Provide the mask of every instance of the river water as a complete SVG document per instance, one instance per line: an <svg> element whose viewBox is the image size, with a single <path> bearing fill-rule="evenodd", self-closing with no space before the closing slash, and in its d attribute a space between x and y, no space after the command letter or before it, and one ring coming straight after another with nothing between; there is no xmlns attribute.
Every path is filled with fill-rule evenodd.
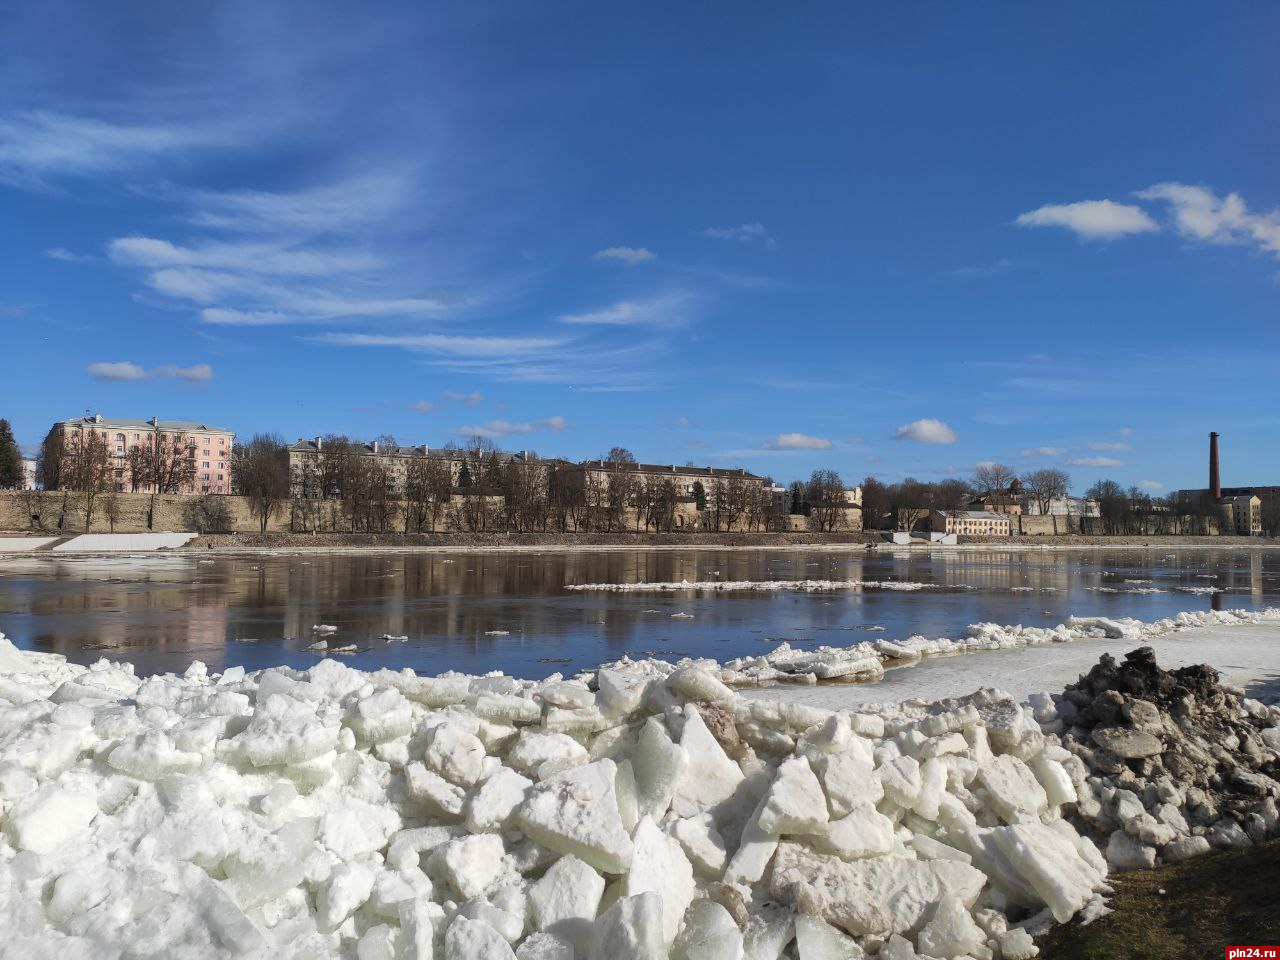
<svg viewBox="0 0 1280 960"><path fill-rule="evenodd" d="M183 670L197 658L215 672L236 664L251 669L280 664L305 667L317 662L315 625L337 626L329 647L356 646L342 661L367 669L408 667L422 674L500 670L526 678L578 671L623 656L707 656L722 660L765 652L776 640L841 646L874 637L957 636L975 622L1053 626L1073 613L1158 619L1181 610L1280 607L1280 552L1189 548L1144 550L646 550L230 556L38 557L0 559L0 631L21 647L58 653L88 664L102 657L133 662L141 674ZM646 584L678 582L752 581L769 589L612 592L569 590L573 584ZM831 581L806 593L777 589L778 581Z"/></svg>

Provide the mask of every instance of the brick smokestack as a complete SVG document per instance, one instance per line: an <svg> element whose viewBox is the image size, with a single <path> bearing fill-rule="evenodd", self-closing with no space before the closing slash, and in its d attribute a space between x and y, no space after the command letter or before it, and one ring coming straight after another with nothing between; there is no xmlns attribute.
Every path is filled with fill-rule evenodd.
<svg viewBox="0 0 1280 960"><path fill-rule="evenodd" d="M1218 435L1215 431L1209 434L1209 484L1210 496L1215 503L1222 498L1221 490L1218 443Z"/></svg>

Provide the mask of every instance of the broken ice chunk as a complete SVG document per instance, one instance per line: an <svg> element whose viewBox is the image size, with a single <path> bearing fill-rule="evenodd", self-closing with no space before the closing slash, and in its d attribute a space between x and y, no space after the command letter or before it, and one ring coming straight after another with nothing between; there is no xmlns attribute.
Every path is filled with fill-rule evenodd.
<svg viewBox="0 0 1280 960"><path fill-rule="evenodd" d="M535 786L517 810L516 815L523 831L529 838L558 853L575 855L602 872L616 875L626 872L632 858L633 844L623 825L615 796L616 765L610 759L575 767Z"/></svg>

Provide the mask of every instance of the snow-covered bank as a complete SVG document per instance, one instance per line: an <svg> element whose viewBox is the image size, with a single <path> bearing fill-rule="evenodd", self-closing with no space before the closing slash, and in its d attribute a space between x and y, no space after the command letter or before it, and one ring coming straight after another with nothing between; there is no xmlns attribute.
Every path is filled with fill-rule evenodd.
<svg viewBox="0 0 1280 960"><path fill-rule="evenodd" d="M1003 650L992 656L939 657L903 663L906 668L889 667L878 682L847 684L834 683L773 685L738 689L741 695L751 698L803 703L830 709L858 709L874 703L896 703L913 698L935 700L961 695L984 685L996 686L1021 700L1040 690L1059 690L1085 672L1105 653L1119 658L1135 646L1135 640L1115 637L1082 638L1068 645L1035 645ZM1142 638L1140 642L1153 648L1163 666L1172 668L1210 662L1220 670L1224 682L1269 702L1280 702L1280 620L1243 621L1189 627Z"/></svg>
<svg viewBox="0 0 1280 960"><path fill-rule="evenodd" d="M1263 610L1190 611L1149 623L1129 618L1069 617L1066 623L1051 628L985 623L970 625L964 637L932 639L917 635L898 640L878 639L841 647L825 646L798 648L785 641L763 655L735 659L721 665L713 661L681 661L679 665L698 664L717 671L721 681L737 687L770 686L781 684L815 685L822 681L870 681L884 678L887 669L918 663L925 659L983 651L1000 651L1101 639L1123 640L1130 647L1136 642L1146 643L1184 630L1209 627L1229 628L1253 624L1280 625L1280 607ZM978 684L988 682L998 667L986 662L973 666ZM829 696L840 702L840 691L816 694L815 703Z"/></svg>

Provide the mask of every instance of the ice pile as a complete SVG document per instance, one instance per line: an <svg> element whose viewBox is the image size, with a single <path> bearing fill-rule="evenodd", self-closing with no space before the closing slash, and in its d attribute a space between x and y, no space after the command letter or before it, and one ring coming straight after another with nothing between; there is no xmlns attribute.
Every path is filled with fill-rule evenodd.
<svg viewBox="0 0 1280 960"><path fill-rule="evenodd" d="M1216 672L1208 666L1193 666L1170 672L1160 669L1149 646L1128 653L1122 663L1107 655L1059 697L1033 696L1035 713L1044 730L1061 734L1063 745L1091 770L1086 786L1078 792L1077 819L1104 846L1110 866L1121 871L1176 861L1217 848L1247 846L1280 832L1277 802L1280 798L1280 708L1243 697L1242 691L1220 686Z"/></svg>
<svg viewBox="0 0 1280 960"><path fill-rule="evenodd" d="M874 715L739 698L704 666L635 663L577 678L527 682L500 675L420 677L408 671L361 672L329 659L301 672L286 668L209 675L199 662L182 674L138 679L129 667L104 661L85 669L51 655L20 653L0 637L0 914L6 921L1 953L27 958L342 957L465 960L846 960L850 957L1024 959L1036 952L1025 929L1071 918L1103 890L1107 862L1067 817L1090 778L1084 761L1043 733L1030 708L989 690L943 704L912 703Z"/></svg>
<svg viewBox="0 0 1280 960"><path fill-rule="evenodd" d="M823 646L800 650L785 641L764 655L734 659L720 666L713 661L682 661L677 666L701 665L717 670L721 681L732 686L758 686L779 683L812 684L827 681L869 681L881 678L886 667L906 665L927 657L1101 638L1141 640L1158 637L1178 630L1212 625L1223 626L1280 621L1280 609L1270 608L1262 611L1246 610L1181 612L1170 618L1149 622L1127 618L1073 617L1054 627L1029 627L982 623L969 626L965 637L931 639L918 635L899 640L864 641L847 647Z"/></svg>

